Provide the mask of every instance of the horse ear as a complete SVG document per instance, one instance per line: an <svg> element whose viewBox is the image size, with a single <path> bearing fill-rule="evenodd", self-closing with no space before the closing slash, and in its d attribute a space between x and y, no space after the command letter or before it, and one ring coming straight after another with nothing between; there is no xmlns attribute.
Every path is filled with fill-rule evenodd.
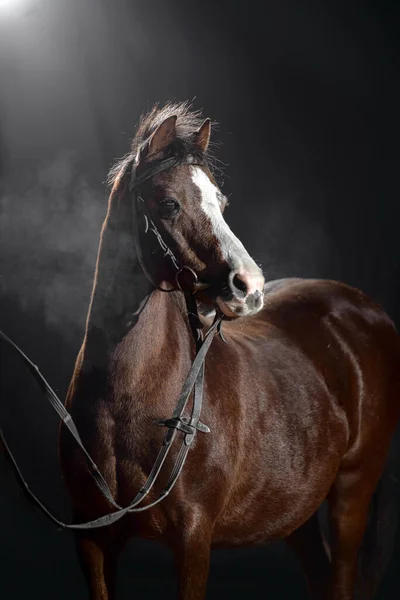
<svg viewBox="0 0 400 600"><path fill-rule="evenodd" d="M174 139L176 130L175 128L176 124L177 117L178 116L174 115L164 120L157 128L152 135L149 141L148 148L148 156L158 153L168 146Z"/></svg>
<svg viewBox="0 0 400 600"><path fill-rule="evenodd" d="M196 133L196 145L199 150L203 153L205 153L208 147L210 139L211 131L211 121L208 117L203 123Z"/></svg>

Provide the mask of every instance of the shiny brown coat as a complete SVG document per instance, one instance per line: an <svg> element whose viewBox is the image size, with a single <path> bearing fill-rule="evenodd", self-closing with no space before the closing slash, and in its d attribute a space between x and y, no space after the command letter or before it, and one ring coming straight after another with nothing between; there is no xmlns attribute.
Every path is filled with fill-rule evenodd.
<svg viewBox="0 0 400 600"><path fill-rule="evenodd" d="M77 535L78 548L93 600L113 600L116 560L126 541L136 535L165 542L172 548L177 563L180 600L203 600L212 546L239 546L285 537L302 559L312 597L316 600L354 600L356 561L364 533L370 500L382 472L400 411L400 340L394 326L384 311L360 291L333 281L290 279L266 284L263 310L254 315L223 324L226 342L216 337L206 358L204 406L201 419L211 430L210 434L199 433L177 484L169 497L151 510L125 517L114 526ZM163 293L155 290L138 318L131 317L139 302L150 290L136 259L132 243L132 211L124 171L115 182L102 235L94 289L85 336L67 398L67 406L92 457L99 466L120 506L129 504L149 474L165 433L153 421L171 416L195 352L181 292ZM77 519L93 519L112 510L95 487L82 455L62 428L60 439L60 457ZM191 186L184 165L157 181L157 187L177 188L182 198ZM326 498L329 503L332 538L328 552L315 513ZM148 501L154 500L164 487L177 452L172 452ZM204 249L210 247L207 228L203 226ZM180 246L181 257L195 260ZM215 252L208 254L209 262L217 260ZM195 244L202 243L200 233Z"/></svg>

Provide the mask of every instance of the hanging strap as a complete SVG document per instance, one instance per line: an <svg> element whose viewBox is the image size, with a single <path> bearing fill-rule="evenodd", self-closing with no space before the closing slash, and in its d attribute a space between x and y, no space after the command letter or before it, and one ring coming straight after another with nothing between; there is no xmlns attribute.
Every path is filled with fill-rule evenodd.
<svg viewBox="0 0 400 600"><path fill-rule="evenodd" d="M103 527L111 524L122 518L127 512L138 512L147 510L160 502L169 494L176 482L182 470L189 450L197 431L209 432L209 428L199 421L202 406L204 379L204 361L212 341L220 326L223 317L223 313L217 313L213 323L204 338L198 345L198 351L189 371L176 407L171 418L157 421L157 425L168 427L161 447L148 478L131 503L126 507L122 508L116 503L108 486L103 476L85 448L71 416L36 366L13 341L0 330L0 337L16 351L18 355L28 367L52 407L58 414L75 439L87 458L90 471L99 489L105 497L117 510L91 521L75 524L68 524L57 519L37 497L29 487L5 439L2 429L0 427L0 438L12 467L26 494L42 511L46 516L60 528L77 530ZM161 494L155 501L142 507L138 506L148 494L156 481L178 431L182 431L184 435L182 443L166 486ZM193 405L190 419L185 418L183 414L194 387L195 389Z"/></svg>

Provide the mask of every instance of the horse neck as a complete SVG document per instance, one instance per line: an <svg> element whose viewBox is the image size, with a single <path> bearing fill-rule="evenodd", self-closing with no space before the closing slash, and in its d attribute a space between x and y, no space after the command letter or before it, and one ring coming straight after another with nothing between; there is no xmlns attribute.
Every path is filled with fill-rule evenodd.
<svg viewBox="0 0 400 600"><path fill-rule="evenodd" d="M103 368L119 347L132 349L137 348L137 354L145 361L154 359L154 348L165 349L172 344L182 344L182 335L185 340L185 346L191 344L183 300L178 293L165 293L154 291L143 272L138 260L133 235L133 212L131 200L125 190L114 191L110 197L107 215L102 229L97 261L95 278L86 327L83 361L90 369L94 366Z"/></svg>

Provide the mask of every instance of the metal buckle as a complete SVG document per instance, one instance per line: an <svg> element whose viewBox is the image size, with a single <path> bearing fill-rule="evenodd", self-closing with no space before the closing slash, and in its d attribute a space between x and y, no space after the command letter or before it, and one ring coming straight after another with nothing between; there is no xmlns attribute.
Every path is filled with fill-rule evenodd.
<svg viewBox="0 0 400 600"><path fill-rule="evenodd" d="M188 417L180 417L176 418L160 419L155 420L155 424L162 427L173 428L177 429L187 434L192 435L198 430L204 433L210 433L209 427L203 423L199 421L194 425L190 425Z"/></svg>
<svg viewBox="0 0 400 600"><path fill-rule="evenodd" d="M175 276L175 280L178 288L183 292L188 291L194 294L195 288L196 290L195 286L198 281L197 275L194 270L187 266L182 266L177 272ZM180 278L183 273L187 273L193 277L191 281L189 277L188 284L190 284L186 286L184 282L183 287L180 282Z"/></svg>
<svg viewBox="0 0 400 600"><path fill-rule="evenodd" d="M194 293L208 288L210 285L206 283L198 281L198 277L194 270L187 266L183 266L176 272L175 279L178 289L183 292L187 292ZM187 287L184 283L182 286L179 279L183 272L187 272L192 276L192 280L188 282L189 284Z"/></svg>

